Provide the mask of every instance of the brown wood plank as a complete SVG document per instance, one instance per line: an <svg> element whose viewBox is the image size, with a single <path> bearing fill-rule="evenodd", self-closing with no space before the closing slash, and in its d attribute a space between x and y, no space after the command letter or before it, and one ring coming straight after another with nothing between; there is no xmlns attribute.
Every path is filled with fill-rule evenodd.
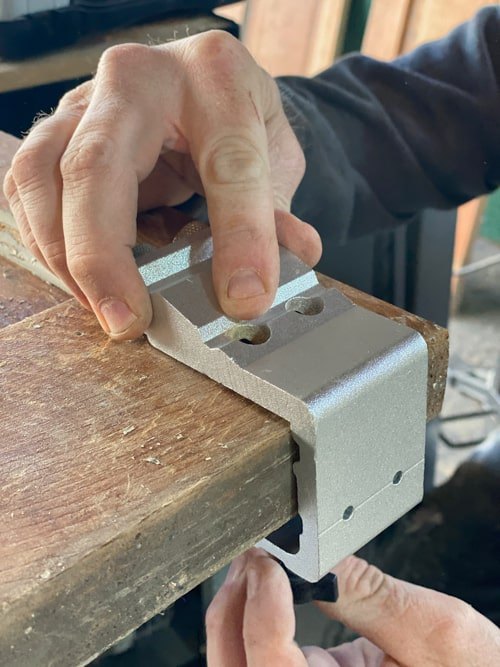
<svg viewBox="0 0 500 667"><path fill-rule="evenodd" d="M286 520L295 511L290 460L294 450L286 423L151 348L145 341L122 345L111 344L88 313L71 300L0 332L0 505L2 512L0 539L0 665L75 665L84 663L225 564L231 557Z"/></svg>
<svg viewBox="0 0 500 667"><path fill-rule="evenodd" d="M367 55L382 60L390 60L400 54L410 11L414 0L372 0L362 45L362 52Z"/></svg>
<svg viewBox="0 0 500 667"><path fill-rule="evenodd" d="M252 0L248 6L242 40L259 64L273 76L293 74L311 76L332 64L341 47L350 0L272 0Z"/></svg>
<svg viewBox="0 0 500 667"><path fill-rule="evenodd" d="M0 506L2 510L0 536L0 663L14 667L29 664L75 665L84 663L228 562L235 555L290 518L296 509L291 464L295 452L287 423L151 348L144 340L128 344L111 343L100 330L93 317L71 300L0 331L0 442ZM446 355L445 331L364 296L365 305L422 328L430 344Z"/></svg>
<svg viewBox="0 0 500 667"><path fill-rule="evenodd" d="M0 256L0 328L5 327L67 300L69 296L60 290Z"/></svg>
<svg viewBox="0 0 500 667"><path fill-rule="evenodd" d="M113 31L95 38L88 38L69 48L46 55L20 61L10 61L0 60L0 93L93 75L102 52L111 46L122 43L159 44L212 29L227 29L229 22L221 17L209 16L179 17Z"/></svg>

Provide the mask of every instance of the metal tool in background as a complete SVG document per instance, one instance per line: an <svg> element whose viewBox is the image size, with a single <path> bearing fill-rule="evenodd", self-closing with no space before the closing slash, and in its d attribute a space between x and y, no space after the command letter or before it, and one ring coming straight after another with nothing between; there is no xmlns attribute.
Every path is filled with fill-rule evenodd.
<svg viewBox="0 0 500 667"><path fill-rule="evenodd" d="M440 424L445 425L451 423L491 417L496 418L497 428L492 427L491 432L482 437L466 438L458 440L449 436L444 428L440 428L439 437L449 448L463 448L482 444L492 436L494 440L500 438L500 355L495 366L491 368L481 368L466 363L455 354L450 361L448 375L448 385L453 387L463 395L477 402L481 406L476 410L449 415L440 417Z"/></svg>
<svg viewBox="0 0 500 667"><path fill-rule="evenodd" d="M423 492L424 452L426 415L427 349L424 339L413 330L353 304L335 288L320 286L315 273L283 247L280 251L281 271L278 291L271 309L262 317L250 322L234 322L222 314L213 290L211 271L212 241L207 230L138 258L139 269L151 294L154 316L147 334L150 344L287 420L301 455L294 467L297 485L299 519L294 521L295 530L277 531L260 545L284 563L288 569L308 581L318 581L340 560L353 553L421 500Z"/></svg>

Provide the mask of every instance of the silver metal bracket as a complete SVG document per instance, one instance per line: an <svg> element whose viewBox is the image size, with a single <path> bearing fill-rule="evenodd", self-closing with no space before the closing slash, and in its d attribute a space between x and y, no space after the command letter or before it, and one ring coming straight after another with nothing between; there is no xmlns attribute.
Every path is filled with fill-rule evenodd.
<svg viewBox="0 0 500 667"><path fill-rule="evenodd" d="M278 291L272 307L262 318L248 322L234 322L222 314L213 290L211 271L212 242L208 231L203 231L138 259L139 269L152 297L154 317L146 336L152 345L287 420L301 456L294 466L302 531L287 545L272 536L260 545L280 559L291 570L308 581L317 581L344 557L351 554L419 502L423 493L424 450L426 417L427 345L421 336L409 328L357 306L336 289L319 285L316 274L287 250L280 249L281 273Z"/></svg>

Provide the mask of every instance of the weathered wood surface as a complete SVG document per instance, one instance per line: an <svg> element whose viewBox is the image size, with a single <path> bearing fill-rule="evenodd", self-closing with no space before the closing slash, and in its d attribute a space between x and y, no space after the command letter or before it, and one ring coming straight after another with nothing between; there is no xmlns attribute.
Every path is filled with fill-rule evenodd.
<svg viewBox="0 0 500 667"><path fill-rule="evenodd" d="M285 422L151 348L145 341L122 345L110 343L87 312L72 300L4 329L0 334L0 505L2 513L0 532L0 665L77 665L87 661L225 564L230 558L284 522L295 510L290 459L295 451Z"/></svg>
<svg viewBox="0 0 500 667"><path fill-rule="evenodd" d="M86 662L228 562L235 555L289 519L296 509L291 467L294 450L287 423L151 348L145 341L119 345L110 342L100 330L91 315L70 300L0 331L0 506L3 512L0 533L0 663L13 666L30 664L75 665Z"/></svg>
<svg viewBox="0 0 500 667"><path fill-rule="evenodd" d="M69 299L68 295L57 288L0 256L0 329Z"/></svg>
<svg viewBox="0 0 500 667"><path fill-rule="evenodd" d="M206 15L197 17L177 17L151 23L120 29L95 37L89 37L73 46L50 54L19 61L10 61L0 60L0 93L88 76L95 72L99 59L103 51L111 46L122 43L159 44L212 29L226 29L232 24L221 17Z"/></svg>
<svg viewBox="0 0 500 667"><path fill-rule="evenodd" d="M144 340L120 345L109 341L90 314L60 292L31 276L21 283L25 269L9 268L2 300L10 320L25 317L27 311L15 310L8 293L29 295L41 292L38 310L55 299L63 302L0 331L0 511L0 664L14 667L30 665L75 666L86 662L227 563L234 556L286 521L297 510L291 465L296 450L285 422L151 348ZM429 418L438 412L444 386L448 339L445 330L337 282L338 287L355 302L419 330L429 343ZM146 231L153 242L157 235L155 224Z"/></svg>

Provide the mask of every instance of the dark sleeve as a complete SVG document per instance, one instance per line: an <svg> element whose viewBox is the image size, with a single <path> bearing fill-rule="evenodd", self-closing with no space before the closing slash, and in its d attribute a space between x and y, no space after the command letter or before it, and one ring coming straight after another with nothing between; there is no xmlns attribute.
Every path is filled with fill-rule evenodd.
<svg viewBox="0 0 500 667"><path fill-rule="evenodd" d="M278 79L285 110L306 154L306 173L293 201L293 213L316 226L322 235L340 239L357 236L407 221L424 208L452 208L479 195L490 192L500 184L500 7L491 7L483 10L471 21L459 27L444 39L421 47L409 54L386 64L360 55L348 56L315 78L285 77Z"/></svg>

